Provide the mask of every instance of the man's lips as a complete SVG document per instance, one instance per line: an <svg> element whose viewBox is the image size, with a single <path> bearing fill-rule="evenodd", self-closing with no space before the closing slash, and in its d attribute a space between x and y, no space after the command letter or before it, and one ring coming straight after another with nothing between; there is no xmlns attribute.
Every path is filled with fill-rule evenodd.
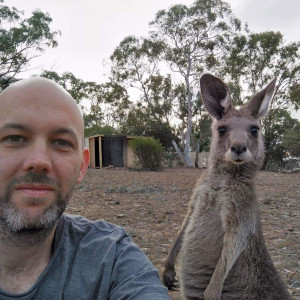
<svg viewBox="0 0 300 300"><path fill-rule="evenodd" d="M28 196L33 197L39 197L44 196L50 193L54 190L54 188L48 185L42 184L22 184L18 186L17 186L16 190Z"/></svg>

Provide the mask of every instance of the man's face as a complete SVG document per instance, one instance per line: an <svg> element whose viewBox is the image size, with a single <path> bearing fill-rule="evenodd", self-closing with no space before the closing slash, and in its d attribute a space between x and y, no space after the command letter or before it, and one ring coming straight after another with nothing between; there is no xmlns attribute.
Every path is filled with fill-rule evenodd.
<svg viewBox="0 0 300 300"><path fill-rule="evenodd" d="M82 149L82 121L76 105L64 94L59 90L53 90L53 86L40 82L40 89L33 85L23 88L13 89L0 99L0 221L10 232L19 232L39 230L52 227L63 212L72 194L75 184L81 181L85 173L88 162L88 151Z"/></svg>

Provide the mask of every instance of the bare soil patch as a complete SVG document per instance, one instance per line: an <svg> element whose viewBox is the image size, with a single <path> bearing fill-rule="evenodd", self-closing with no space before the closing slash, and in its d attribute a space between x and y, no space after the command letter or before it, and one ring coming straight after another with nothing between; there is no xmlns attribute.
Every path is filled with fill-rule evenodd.
<svg viewBox="0 0 300 300"><path fill-rule="evenodd" d="M180 227L186 213L190 196L197 180L204 170L187 168L172 168L156 172L134 171L122 169L89 169L85 179L76 189L67 211L69 213L82 215L92 220L100 219L120 225L124 227L138 246L144 251L161 274L168 251ZM293 299L300 299L300 174L286 174L260 171L258 175L257 182L257 189L261 210L261 216L267 245L276 266L287 285ZM181 300L179 291L170 292L171 299Z"/></svg>

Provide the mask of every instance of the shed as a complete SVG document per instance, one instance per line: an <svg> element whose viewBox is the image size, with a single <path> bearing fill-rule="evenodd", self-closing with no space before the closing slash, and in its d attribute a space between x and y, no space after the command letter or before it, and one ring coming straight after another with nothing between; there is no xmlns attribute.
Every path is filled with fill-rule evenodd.
<svg viewBox="0 0 300 300"><path fill-rule="evenodd" d="M99 134L86 138L85 141L86 146L89 148L90 154L90 168L98 168L111 166L118 167L134 167L134 157L132 149L129 144L129 141L135 137L124 136L108 135L101 135Z"/></svg>

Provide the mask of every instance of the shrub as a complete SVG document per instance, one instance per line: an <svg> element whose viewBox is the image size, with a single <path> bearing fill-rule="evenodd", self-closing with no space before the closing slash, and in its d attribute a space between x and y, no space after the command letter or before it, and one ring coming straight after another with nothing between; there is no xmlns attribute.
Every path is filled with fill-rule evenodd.
<svg viewBox="0 0 300 300"><path fill-rule="evenodd" d="M136 156L137 162L141 167L150 170L157 170L162 167L161 166L161 161L163 152L163 148L160 142L159 142L152 138L133 138L129 143L129 144L133 150L134 155Z"/></svg>

